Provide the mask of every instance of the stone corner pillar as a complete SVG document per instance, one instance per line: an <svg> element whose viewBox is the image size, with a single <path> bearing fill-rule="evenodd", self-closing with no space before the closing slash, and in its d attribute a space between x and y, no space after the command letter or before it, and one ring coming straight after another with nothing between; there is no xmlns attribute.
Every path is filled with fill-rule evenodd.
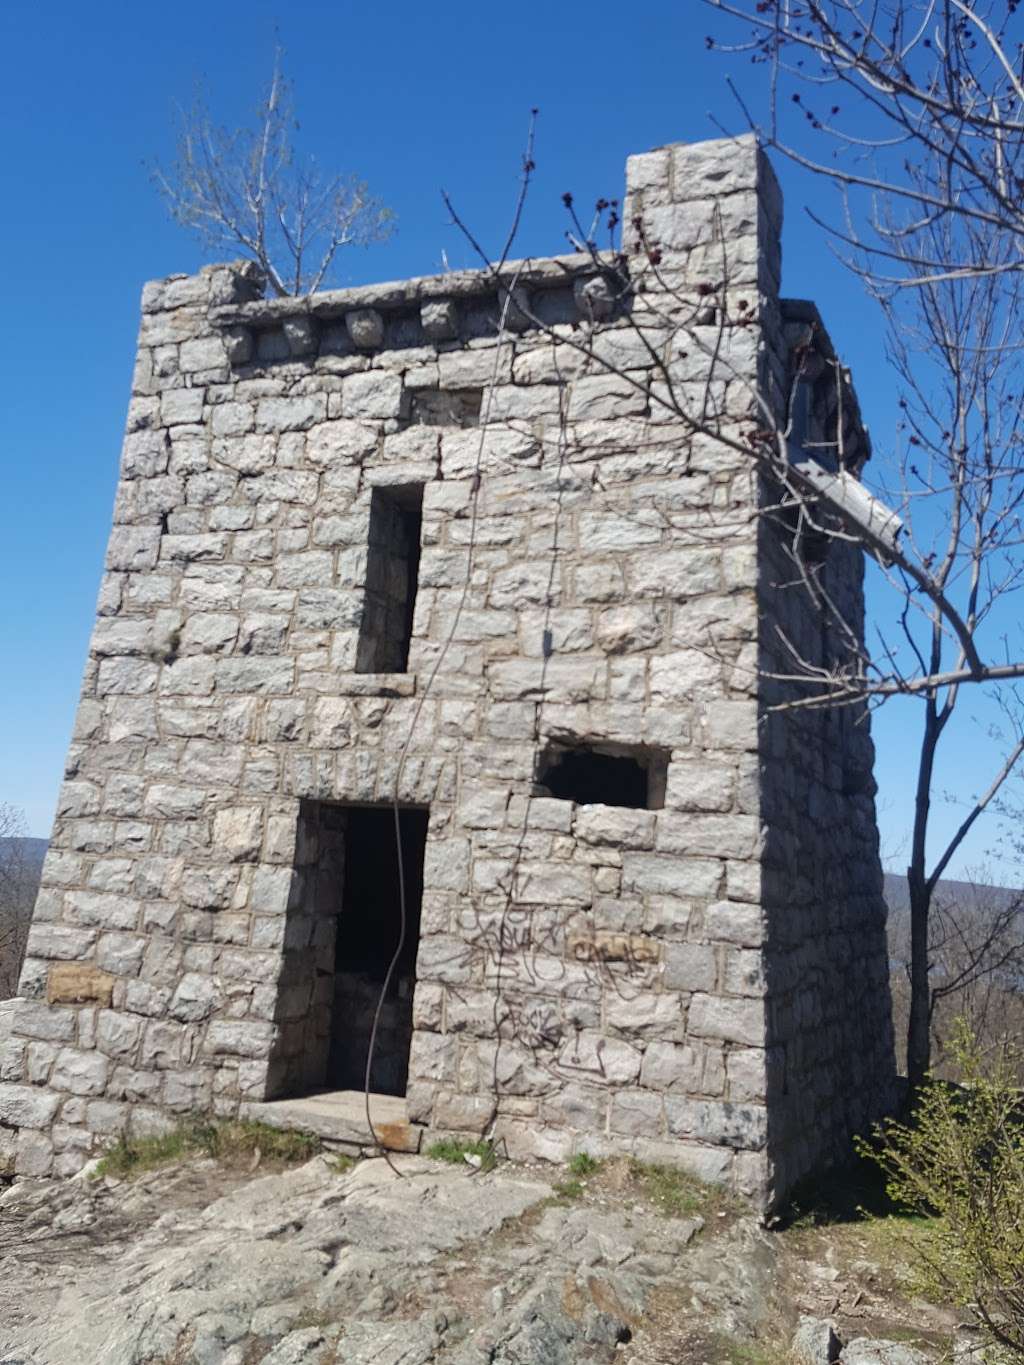
<svg viewBox="0 0 1024 1365"><path fill-rule="evenodd" d="M773 300L778 294L781 276L782 196L774 171L754 135L666 146L627 158L624 220L624 249L631 258L653 249L660 272L674 284L718 283L723 280L731 287L755 288Z"/></svg>

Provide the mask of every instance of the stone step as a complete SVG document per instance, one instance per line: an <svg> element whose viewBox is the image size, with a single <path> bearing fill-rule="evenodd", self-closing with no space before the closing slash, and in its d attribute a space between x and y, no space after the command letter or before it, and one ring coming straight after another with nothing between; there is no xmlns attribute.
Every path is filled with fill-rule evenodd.
<svg viewBox="0 0 1024 1365"><path fill-rule="evenodd" d="M363 1148L378 1146L392 1151L418 1153L423 1129L409 1122L404 1099L390 1095L370 1094L370 1110L373 1126L373 1134L367 1124L365 1095L361 1090L317 1092L306 1096L243 1104L240 1117L258 1121L278 1129L293 1129L312 1133L328 1142Z"/></svg>

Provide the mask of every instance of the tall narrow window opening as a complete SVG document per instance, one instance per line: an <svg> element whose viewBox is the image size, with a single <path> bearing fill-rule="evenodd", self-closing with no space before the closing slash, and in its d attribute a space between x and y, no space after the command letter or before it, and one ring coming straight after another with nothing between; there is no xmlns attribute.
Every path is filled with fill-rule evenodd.
<svg viewBox="0 0 1024 1365"><path fill-rule="evenodd" d="M422 521L423 485L375 487L371 495L365 599L357 650L356 671L371 673L401 673L407 671L418 583Z"/></svg>

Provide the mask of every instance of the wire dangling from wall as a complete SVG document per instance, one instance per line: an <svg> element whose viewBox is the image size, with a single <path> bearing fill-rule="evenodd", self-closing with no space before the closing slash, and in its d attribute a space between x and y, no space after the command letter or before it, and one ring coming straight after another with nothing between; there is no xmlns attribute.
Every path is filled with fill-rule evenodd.
<svg viewBox="0 0 1024 1365"><path fill-rule="evenodd" d="M407 759L420 717L453 642L470 590L475 549L484 451L494 391L497 384L508 313L514 291L525 263L521 263L501 300L494 363L480 420L480 431L471 483L470 526L465 575L458 603L443 644L419 696L397 765L391 803L393 811L398 871L400 923L399 937L378 996L369 1040L364 1085L364 1103L367 1124L372 1140L396 1175L402 1176L374 1127L371 1111L371 1077L380 1020L387 994L405 946L408 930L408 922L404 854L401 827L401 786Z"/></svg>

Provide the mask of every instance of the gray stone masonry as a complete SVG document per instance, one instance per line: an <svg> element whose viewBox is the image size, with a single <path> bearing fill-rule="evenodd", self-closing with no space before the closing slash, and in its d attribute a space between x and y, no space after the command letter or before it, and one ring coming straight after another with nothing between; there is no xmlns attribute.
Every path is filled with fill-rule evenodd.
<svg viewBox="0 0 1024 1365"><path fill-rule="evenodd" d="M219 266L147 285L108 554L74 733L17 999L0 1006L0 1162L25 1175L70 1174L119 1133L155 1134L194 1111L225 1116L324 1085L331 1046L347 1031L341 884L363 849L346 845L345 807L397 803L430 811L422 874L406 1102L416 1133L489 1134L515 1155L563 1160L576 1149L680 1164L770 1206L885 1108L894 1069L868 717L861 711L775 710L789 693L763 675L791 671L780 629L813 661L842 663L847 647L795 572L793 519L766 512L777 496L744 450L745 433L784 407L800 357L833 355L815 310L779 299L781 199L770 167L751 139L666 147L628 160L623 257L570 257L269 302L251 265ZM558 794L581 746L646 786L646 798L616 806ZM857 630L863 615L861 556L837 544L810 571ZM855 467L868 455L852 395L837 418L834 379L807 389L818 434L845 422L845 459ZM412 978L405 972L384 1011L384 1047L402 1045ZM351 1035L366 1036L365 979L352 993Z"/></svg>

